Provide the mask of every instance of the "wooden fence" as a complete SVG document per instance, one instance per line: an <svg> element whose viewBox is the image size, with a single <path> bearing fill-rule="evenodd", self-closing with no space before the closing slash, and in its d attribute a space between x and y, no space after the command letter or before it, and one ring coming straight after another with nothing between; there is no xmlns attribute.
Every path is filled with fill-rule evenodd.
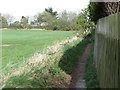
<svg viewBox="0 0 120 90"><path fill-rule="evenodd" d="M119 87L120 89L120 13L116 13L116 14L111 15L107 17L100 19L97 24L95 36L95 40L94 53L94 57L95 63L97 70L98 80L99 78L101 88L117 88Z"/></svg>

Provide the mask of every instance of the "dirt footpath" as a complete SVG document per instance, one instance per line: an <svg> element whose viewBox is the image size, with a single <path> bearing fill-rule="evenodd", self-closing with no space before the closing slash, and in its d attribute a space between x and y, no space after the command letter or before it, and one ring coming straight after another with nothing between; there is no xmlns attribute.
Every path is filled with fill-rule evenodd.
<svg viewBox="0 0 120 90"><path fill-rule="evenodd" d="M85 82L84 78L85 66L88 58L90 54L91 46L93 44L88 44L84 52L83 51L83 55L79 58L78 65L76 66L74 71L73 72L71 83L69 87L72 88L87 88Z"/></svg>

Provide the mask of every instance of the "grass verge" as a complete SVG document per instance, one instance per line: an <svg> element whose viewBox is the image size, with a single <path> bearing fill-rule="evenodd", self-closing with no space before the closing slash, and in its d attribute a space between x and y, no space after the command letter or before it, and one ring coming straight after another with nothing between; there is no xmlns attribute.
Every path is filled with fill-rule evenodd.
<svg viewBox="0 0 120 90"><path fill-rule="evenodd" d="M95 65L93 61L93 55L94 57L93 51L94 53L94 47L91 48L91 53L87 61L85 73L85 77L84 77L86 82L87 88L100 88L99 81L97 77Z"/></svg>

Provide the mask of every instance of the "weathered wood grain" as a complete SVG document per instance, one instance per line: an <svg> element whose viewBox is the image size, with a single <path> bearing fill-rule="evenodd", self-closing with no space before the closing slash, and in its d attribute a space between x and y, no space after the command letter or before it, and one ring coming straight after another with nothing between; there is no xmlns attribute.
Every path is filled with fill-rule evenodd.
<svg viewBox="0 0 120 90"><path fill-rule="evenodd" d="M103 88L116 88L120 87L120 57L120 13L116 13L116 14L111 15L107 17L100 19L97 24L95 36L94 55L94 59L96 66L97 70L97 74L100 81L100 86Z"/></svg>

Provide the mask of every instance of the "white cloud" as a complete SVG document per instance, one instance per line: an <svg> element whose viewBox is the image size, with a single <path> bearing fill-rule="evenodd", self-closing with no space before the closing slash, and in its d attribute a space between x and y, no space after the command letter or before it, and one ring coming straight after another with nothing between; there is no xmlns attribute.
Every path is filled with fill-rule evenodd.
<svg viewBox="0 0 120 90"><path fill-rule="evenodd" d="M87 6L89 2L89 0L0 0L1 5L0 6L0 12L3 13L9 13L16 17L18 19L20 19L22 15L26 16L29 15L34 15L38 13L39 12L45 11L43 10L48 7L52 7L53 9L54 10L55 10L59 12L64 10L73 11L77 11L82 9L86 7L87 7Z"/></svg>

